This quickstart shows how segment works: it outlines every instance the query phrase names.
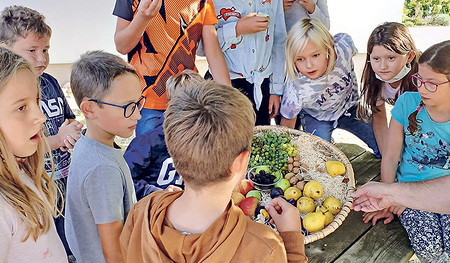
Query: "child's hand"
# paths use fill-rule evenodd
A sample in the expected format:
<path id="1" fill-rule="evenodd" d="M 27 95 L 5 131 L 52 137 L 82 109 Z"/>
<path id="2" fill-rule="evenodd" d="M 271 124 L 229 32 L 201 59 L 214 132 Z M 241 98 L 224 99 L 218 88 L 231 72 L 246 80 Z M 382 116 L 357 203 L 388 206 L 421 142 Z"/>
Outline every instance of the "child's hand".
<path id="1" fill-rule="evenodd" d="M 314 12 L 315 10 L 315 5 L 313 1 L 311 0 L 297 0 L 298 3 L 304 6 L 304 7 L 310 14 Z"/>
<path id="2" fill-rule="evenodd" d="M 265 208 L 269 213 L 279 232 L 296 231 L 301 231 L 301 220 L 300 215 L 298 209 L 287 202 L 287 201 L 280 197 L 279 197 L 272 200 L 269 205 L 266 205 Z"/>
<path id="3" fill-rule="evenodd" d="M 242 35 L 245 34 L 251 34 L 266 30 L 269 25 L 269 21 L 267 17 L 265 17 L 257 16 L 256 13 L 249 13 L 237 21 L 236 26 L 236 36 Z"/>
<path id="4" fill-rule="evenodd" d="M 83 128 L 83 124 L 82 124 L 77 121 L 73 121 L 69 123 L 69 119 L 66 119 L 62 125 L 60 127 L 57 135 L 60 139 L 62 142 L 63 146 L 59 148 L 63 151 L 66 151 L 73 148 L 76 142 L 81 136 L 81 129 Z"/>
<path id="5" fill-rule="evenodd" d="M 269 119 L 271 119 L 278 115 L 280 106 L 280 96 L 272 94 L 271 93 L 269 100 Z"/>
<path id="6" fill-rule="evenodd" d="M 146 19 L 150 19 L 156 16 L 160 9 L 161 8 L 162 0 L 142 0 L 139 4 L 138 10 L 138 14 L 136 15 L 141 15 L 145 17 Z"/>
<path id="7" fill-rule="evenodd" d="M 292 5 L 295 0 L 283 0 L 283 9 L 285 10 L 289 10 L 292 6 Z"/>
<path id="8" fill-rule="evenodd" d="M 401 206 L 397 206 L 398 205 L 394 206 L 391 206 L 389 209 L 389 211 L 399 216 L 401 215 L 406 208 L 407 207 Z"/>
<path id="9" fill-rule="evenodd" d="M 372 225 L 375 225 L 377 221 L 377 220 L 381 219 L 386 218 L 384 221 L 384 224 L 387 224 L 391 222 L 394 218 L 394 214 L 387 209 L 385 209 L 378 211 L 374 212 L 364 213 L 363 218 L 364 223 L 368 223 L 368 222 L 372 221 Z"/>

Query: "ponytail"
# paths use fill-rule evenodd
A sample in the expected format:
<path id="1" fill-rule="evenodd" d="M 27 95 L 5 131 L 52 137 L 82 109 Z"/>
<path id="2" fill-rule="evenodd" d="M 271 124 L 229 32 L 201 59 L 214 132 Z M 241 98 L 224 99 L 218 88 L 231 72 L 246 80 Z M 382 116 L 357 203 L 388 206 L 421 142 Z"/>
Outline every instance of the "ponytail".
<path id="1" fill-rule="evenodd" d="M 423 107 L 424 105 L 423 101 L 420 101 L 419 105 L 414 112 L 409 115 L 408 120 L 408 125 L 407 129 L 410 134 L 414 136 L 416 134 L 418 127 L 418 123 L 422 122 L 419 120 L 417 120 L 417 115 Z"/>

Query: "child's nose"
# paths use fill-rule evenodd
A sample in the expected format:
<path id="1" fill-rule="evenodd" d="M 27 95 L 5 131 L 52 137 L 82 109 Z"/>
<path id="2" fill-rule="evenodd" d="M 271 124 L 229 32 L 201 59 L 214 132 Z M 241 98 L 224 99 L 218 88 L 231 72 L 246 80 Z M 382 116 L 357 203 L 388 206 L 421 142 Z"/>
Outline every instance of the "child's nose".
<path id="1" fill-rule="evenodd" d="M 43 52 L 37 52 L 36 54 L 36 58 L 38 62 L 46 62 L 47 59 L 45 53 Z"/>
<path id="2" fill-rule="evenodd" d="M 387 66 L 387 61 L 383 60 L 381 60 L 380 65 L 381 70 L 382 69 L 386 69 L 388 65 Z"/>
<path id="3" fill-rule="evenodd" d="M 46 120 L 46 116 L 44 115 L 39 107 L 40 106 L 36 106 L 35 108 L 34 106 L 33 112 L 34 116 L 33 114 L 34 123 L 39 124 L 41 124 L 45 122 Z"/>

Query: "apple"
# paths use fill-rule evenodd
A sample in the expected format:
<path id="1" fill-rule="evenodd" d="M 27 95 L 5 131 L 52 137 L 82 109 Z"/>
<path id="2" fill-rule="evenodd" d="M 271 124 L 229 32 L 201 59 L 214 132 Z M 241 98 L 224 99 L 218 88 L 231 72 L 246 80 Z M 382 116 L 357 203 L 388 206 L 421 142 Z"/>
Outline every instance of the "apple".
<path id="1" fill-rule="evenodd" d="M 232 192 L 231 198 L 233 201 L 235 205 L 239 205 L 242 200 L 246 197 L 239 192 Z"/>
<path id="2" fill-rule="evenodd" d="M 257 190 L 250 190 L 246 195 L 246 197 L 254 196 L 255 197 L 260 201 L 261 199 L 261 195 L 259 191 Z"/>
<path id="3" fill-rule="evenodd" d="M 290 187 L 290 182 L 286 179 L 282 178 L 284 179 L 281 179 L 277 184 L 276 182 L 275 187 L 279 187 L 280 188 L 284 191 L 288 188 Z"/>
<path id="4" fill-rule="evenodd" d="M 239 205 L 240 209 L 242 210 L 245 215 L 250 217 L 254 216 L 256 209 L 258 206 L 258 199 L 255 197 L 253 195 L 242 200 Z"/>
<path id="5" fill-rule="evenodd" d="M 254 189 L 254 184 L 248 179 L 243 179 L 238 185 L 240 193 L 245 196 L 249 191 Z"/>

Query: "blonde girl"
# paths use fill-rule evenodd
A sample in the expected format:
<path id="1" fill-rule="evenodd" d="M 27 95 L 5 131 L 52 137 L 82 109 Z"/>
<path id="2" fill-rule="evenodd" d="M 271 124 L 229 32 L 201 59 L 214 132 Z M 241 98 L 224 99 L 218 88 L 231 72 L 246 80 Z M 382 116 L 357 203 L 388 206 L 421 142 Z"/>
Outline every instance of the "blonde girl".
<path id="1" fill-rule="evenodd" d="M 419 59 L 418 73 L 411 76 L 412 84 L 417 88 L 419 92 L 406 92 L 398 98 L 392 112 L 392 118 L 389 126 L 385 154 L 382 161 L 381 172 L 381 182 L 392 183 L 396 180 L 400 182 L 422 181 L 445 176 L 450 174 L 450 41 L 445 41 L 434 45 L 427 49 Z M 364 221 L 375 223 L 378 219 L 387 218 L 384 223 L 392 222 L 393 213 L 400 215 L 400 220 L 408 235 L 413 249 L 421 262 L 449 262 L 450 246 L 450 215 L 434 213 L 411 209 L 404 207 L 397 206 L 378 212 L 364 214 Z"/>
<path id="2" fill-rule="evenodd" d="M 370 35 L 367 45 L 367 53 L 366 62 L 363 72 L 361 94 L 364 94 L 362 102 L 359 106 L 358 113 L 359 117 L 364 120 L 372 119 L 372 126 L 380 151 L 383 152 L 387 134 L 387 129 L 386 104 L 390 105 L 394 105 L 399 95 L 407 91 L 417 91 L 416 87 L 412 85 L 410 76 L 417 72 L 419 52 L 417 51 L 413 40 L 406 26 L 400 23 L 392 22 L 386 22 L 376 27 Z"/>
<path id="3" fill-rule="evenodd" d="M 0 48 L 0 173 L 0 262 L 67 262 L 67 257 L 63 246 L 56 232 L 52 216 L 56 215 L 57 188 L 51 177 L 46 172 L 44 166 L 44 156 L 48 149 L 42 129 L 45 118 L 39 108 L 39 88 L 35 77 L 29 64 L 21 57 L 4 48 Z"/>
<path id="4" fill-rule="evenodd" d="M 304 130 L 314 134 L 330 142 L 332 131 L 336 128 L 342 128 L 354 134 L 366 143 L 374 152 L 375 156 L 380 156 L 371 125 L 357 120 L 356 115 L 357 104 L 359 97 L 356 77 L 352 60 L 357 51 L 350 36 L 342 33 L 332 36 L 319 20 L 311 19 L 304 19 L 293 26 L 286 39 L 286 77 L 280 111 L 282 116 L 281 125 L 293 128 L 298 115 Z"/>

